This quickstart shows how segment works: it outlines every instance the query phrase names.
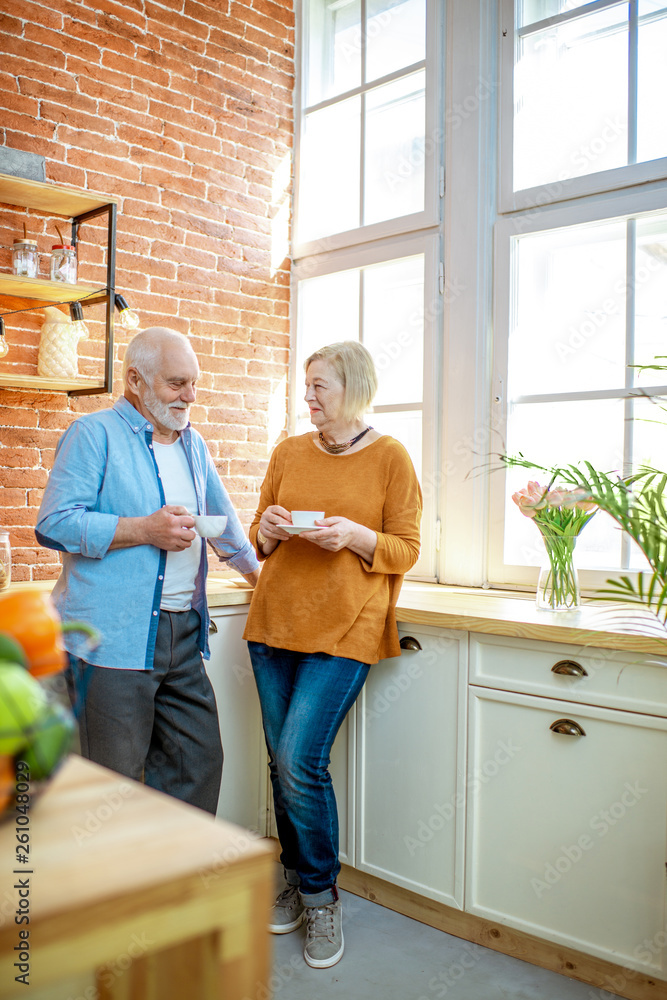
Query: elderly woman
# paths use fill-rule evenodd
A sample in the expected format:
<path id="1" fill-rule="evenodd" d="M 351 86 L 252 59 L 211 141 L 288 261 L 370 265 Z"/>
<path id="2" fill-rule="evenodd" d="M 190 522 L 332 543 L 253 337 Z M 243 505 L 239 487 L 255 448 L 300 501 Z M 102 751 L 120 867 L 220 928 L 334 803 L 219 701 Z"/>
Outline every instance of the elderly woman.
<path id="1" fill-rule="evenodd" d="M 360 343 L 349 341 L 326 346 L 306 359 L 305 399 L 316 431 L 285 439 L 274 449 L 249 536 L 264 564 L 252 601 L 245 631 L 261 704 L 279 837 L 287 887 L 276 899 L 270 929 L 275 933 L 288 933 L 308 921 L 304 958 L 311 967 L 327 968 L 341 959 L 344 945 L 336 880 L 339 871 L 337 807 L 328 767 L 331 747 L 339 727 L 360 692 L 372 663 L 400 652 L 394 611 L 403 575 L 418 558 L 421 492 L 410 458 L 401 444 L 366 425 L 363 420 L 378 386 L 372 357 Z M 314 530 L 292 533 L 291 510 L 325 511 Z"/>

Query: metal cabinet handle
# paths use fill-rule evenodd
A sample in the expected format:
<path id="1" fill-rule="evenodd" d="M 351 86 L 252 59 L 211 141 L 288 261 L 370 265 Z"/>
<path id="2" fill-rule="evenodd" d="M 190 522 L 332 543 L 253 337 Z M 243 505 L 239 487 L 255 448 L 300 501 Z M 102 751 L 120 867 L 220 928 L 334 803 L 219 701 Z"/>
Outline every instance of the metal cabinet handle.
<path id="1" fill-rule="evenodd" d="M 580 664 L 575 661 L 565 659 L 557 662 L 551 669 L 552 672 L 560 675 L 564 675 L 582 677 L 588 676 L 587 671 Z"/>
<path id="2" fill-rule="evenodd" d="M 421 650 L 422 647 L 418 640 L 413 637 L 409 636 L 405 636 L 400 639 L 400 646 L 402 649 L 413 650 Z"/>
<path id="3" fill-rule="evenodd" d="M 210 618 L 209 627 L 209 634 L 214 634 L 218 633 L 218 628 L 214 620 Z"/>
<path id="4" fill-rule="evenodd" d="M 568 719 L 558 719 L 551 724 L 549 728 L 553 732 L 559 734 L 571 736 L 585 736 L 586 734 L 582 727 L 577 723 Z"/>

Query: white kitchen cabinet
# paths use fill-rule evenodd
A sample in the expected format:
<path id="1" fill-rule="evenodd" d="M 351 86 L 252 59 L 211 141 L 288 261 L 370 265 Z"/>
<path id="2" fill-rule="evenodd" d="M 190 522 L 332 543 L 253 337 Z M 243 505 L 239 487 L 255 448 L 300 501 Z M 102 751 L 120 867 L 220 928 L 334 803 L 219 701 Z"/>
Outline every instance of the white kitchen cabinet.
<path id="1" fill-rule="evenodd" d="M 338 733 L 333 745 L 329 770 L 331 775 L 336 798 L 339 822 L 339 858 L 342 863 L 353 866 L 355 862 L 355 797 L 356 725 L 357 705 L 355 704 L 349 712 Z"/>
<path id="2" fill-rule="evenodd" d="M 520 640 L 503 636 L 475 634 L 470 637 L 470 683 L 476 685 L 642 713 L 663 716 L 667 715 L 667 648 L 664 655 L 644 655 L 626 651 L 525 639 Z"/>
<path id="3" fill-rule="evenodd" d="M 205 665 L 215 691 L 224 753 L 223 776 L 217 816 L 265 835 L 267 824 L 267 754 L 262 730 L 260 706 L 246 642 L 242 637 L 247 615 L 247 606 L 211 608 L 211 617 L 218 631 L 210 635 L 211 658 Z"/>
<path id="4" fill-rule="evenodd" d="M 667 722 L 664 718 L 473 685 L 470 689 L 468 830 L 465 910 L 626 967 L 665 977 L 665 866 L 667 858 Z M 551 731 L 554 724 L 566 733 Z"/>
<path id="5" fill-rule="evenodd" d="M 355 867 L 423 895 L 461 909 L 463 902 L 463 854 L 465 819 L 465 704 L 467 677 L 467 634 L 460 632 L 440 630 L 426 626 L 406 626 L 399 629 L 401 636 L 413 636 L 422 647 L 419 651 L 405 649 L 400 656 L 374 664 L 356 706 L 356 722 Z"/>

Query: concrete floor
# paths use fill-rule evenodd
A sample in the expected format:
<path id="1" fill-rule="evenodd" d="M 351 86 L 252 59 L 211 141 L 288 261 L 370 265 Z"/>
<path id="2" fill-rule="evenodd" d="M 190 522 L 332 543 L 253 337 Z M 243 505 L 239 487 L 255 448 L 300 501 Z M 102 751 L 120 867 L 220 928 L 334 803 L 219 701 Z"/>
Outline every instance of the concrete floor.
<path id="1" fill-rule="evenodd" d="M 340 892 L 343 900 L 345 953 L 341 962 L 329 969 L 315 970 L 306 965 L 302 953 L 305 934 L 305 926 L 290 934 L 272 936 L 274 956 L 272 987 L 274 1000 L 326 1000 L 337 997 L 353 1000 L 478 1000 L 597 1000 L 601 993 L 592 987 L 456 938 L 347 892 Z"/>

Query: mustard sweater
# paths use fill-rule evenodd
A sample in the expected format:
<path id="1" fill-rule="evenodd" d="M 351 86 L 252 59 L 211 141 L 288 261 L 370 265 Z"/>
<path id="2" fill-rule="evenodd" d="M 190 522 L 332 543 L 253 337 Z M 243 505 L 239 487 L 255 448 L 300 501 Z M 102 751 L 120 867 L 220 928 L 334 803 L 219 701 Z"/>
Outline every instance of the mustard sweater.
<path id="1" fill-rule="evenodd" d="M 288 510 L 325 510 L 325 516 L 344 516 L 377 532 L 377 544 L 371 565 L 346 548 L 338 552 L 326 551 L 296 535 L 281 543 L 268 557 L 258 554 L 265 562 L 253 594 L 244 635 L 246 639 L 301 652 L 322 652 L 370 663 L 400 654 L 394 611 L 404 574 L 415 564 L 419 553 L 419 529 L 422 503 L 421 492 L 412 463 L 404 447 L 392 437 L 383 436 L 355 454 L 334 456 L 319 450 L 310 433 L 283 440 L 273 452 L 262 488 L 258 509 L 250 529 L 250 541 L 255 545 L 260 516 L 269 505 L 279 504 Z"/>

